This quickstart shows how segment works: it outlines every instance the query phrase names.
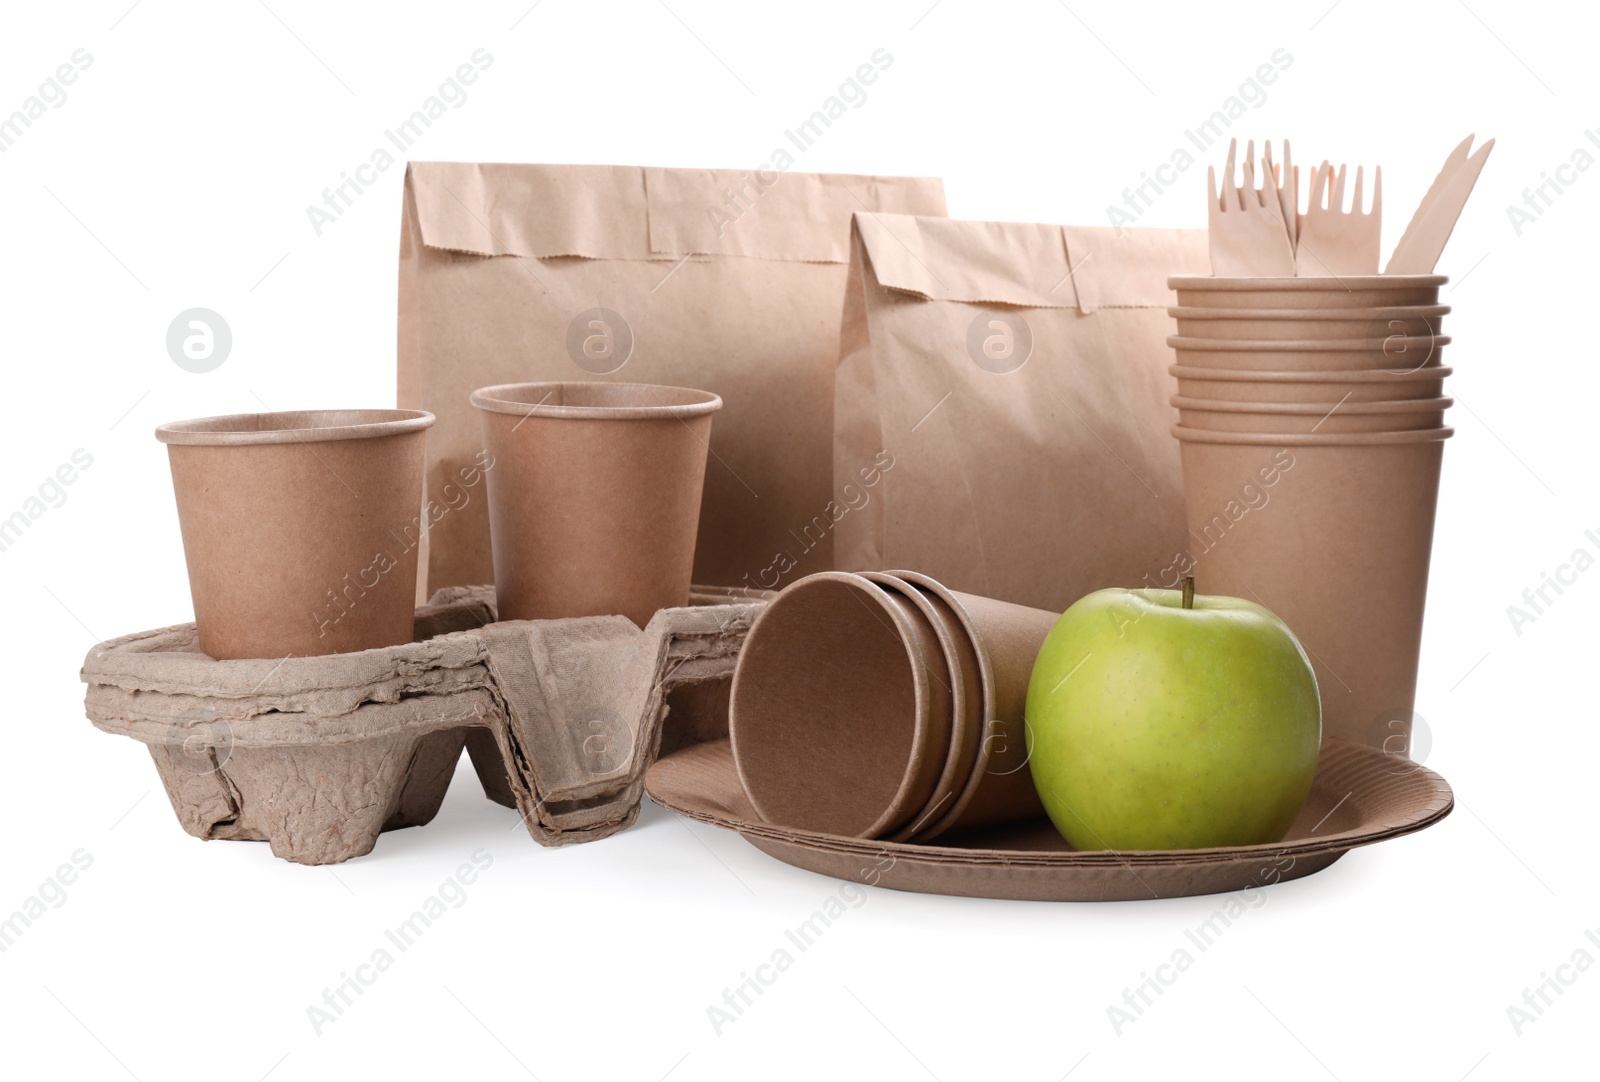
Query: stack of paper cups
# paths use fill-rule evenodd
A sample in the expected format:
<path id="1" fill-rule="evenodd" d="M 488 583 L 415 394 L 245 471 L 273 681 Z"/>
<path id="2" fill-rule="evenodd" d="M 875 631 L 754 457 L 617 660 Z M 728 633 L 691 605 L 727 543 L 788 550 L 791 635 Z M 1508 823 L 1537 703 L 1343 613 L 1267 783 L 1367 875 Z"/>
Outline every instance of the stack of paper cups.
<path id="1" fill-rule="evenodd" d="M 1266 279 L 1174 277 L 1179 304 L 1171 309 L 1179 333 L 1167 339 L 1175 350 L 1176 406 L 1194 571 L 1201 591 L 1256 599 L 1284 619 L 1305 645 L 1316 667 L 1323 703 L 1325 735 L 1379 746 L 1391 752 L 1408 751 L 1443 441 L 1452 435 L 1443 418 L 1452 401 L 1444 392 L 1442 317 L 1450 310 L 1437 302 L 1444 275 Z"/>
<path id="2" fill-rule="evenodd" d="M 729 730 L 739 778 L 758 816 L 777 827 L 846 837 L 926 842 L 964 829 L 1043 815 L 1027 766 L 1023 711 L 1034 658 L 1059 614 L 951 591 L 931 578 L 909 571 L 861 574 L 824 572 L 798 580 L 772 600 L 753 624 L 740 654 L 730 695 Z"/>

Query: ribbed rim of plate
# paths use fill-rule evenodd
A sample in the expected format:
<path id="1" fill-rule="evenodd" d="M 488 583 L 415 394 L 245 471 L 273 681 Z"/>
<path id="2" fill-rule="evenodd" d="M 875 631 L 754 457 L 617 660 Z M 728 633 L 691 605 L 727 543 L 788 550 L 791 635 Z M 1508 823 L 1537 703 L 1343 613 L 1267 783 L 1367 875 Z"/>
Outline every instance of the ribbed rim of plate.
<path id="1" fill-rule="evenodd" d="M 1350 791 L 1357 807 L 1367 809 L 1370 825 L 1312 838 L 1291 839 L 1262 845 L 1182 850 L 1111 851 L 984 850 L 854 838 L 785 828 L 744 820 L 706 808 L 691 808 L 660 787 L 663 766 L 670 777 L 672 759 L 715 745 L 694 745 L 658 761 L 647 774 L 645 788 L 653 800 L 674 812 L 747 835 L 789 842 L 806 847 L 871 856 L 885 854 L 935 860 L 955 867 L 1009 865 L 1037 867 L 1168 866 L 1179 864 L 1210 864 L 1348 850 L 1424 829 L 1448 815 L 1453 807 L 1453 793 L 1444 778 L 1424 766 L 1363 745 L 1332 738 L 1324 745 L 1316 780 L 1323 789 Z"/>

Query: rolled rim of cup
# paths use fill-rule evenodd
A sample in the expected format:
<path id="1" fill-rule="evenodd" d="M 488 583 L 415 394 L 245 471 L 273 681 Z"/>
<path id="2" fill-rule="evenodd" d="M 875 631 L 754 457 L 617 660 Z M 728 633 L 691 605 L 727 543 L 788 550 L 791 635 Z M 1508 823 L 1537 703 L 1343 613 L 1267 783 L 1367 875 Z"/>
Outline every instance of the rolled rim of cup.
<path id="1" fill-rule="evenodd" d="M 394 409 L 337 409 L 263 412 L 205 417 L 162 424 L 155 431 L 156 438 L 163 444 L 193 446 L 232 446 L 322 442 L 383 437 L 425 430 L 436 422 L 434 414 L 424 410 Z"/>
<path id="2" fill-rule="evenodd" d="M 1452 306 L 1441 304 L 1338 308 L 1258 308 L 1204 307 L 1175 305 L 1167 307 L 1168 315 L 1178 319 L 1211 320 L 1370 322 L 1382 320 L 1433 319 L 1449 314 Z"/>
<path id="3" fill-rule="evenodd" d="M 1440 380 L 1453 375 L 1454 369 L 1448 366 L 1425 367 L 1416 369 L 1370 369 L 1291 371 L 1256 371 L 1245 369 L 1230 369 L 1172 364 L 1167 371 L 1178 379 L 1208 382 L 1251 382 L 1297 384 L 1383 383 Z"/>
<path id="4" fill-rule="evenodd" d="M 929 728 L 930 746 L 925 752 L 939 752 L 931 794 L 904 822 L 887 835 L 889 840 L 905 842 L 927 826 L 935 811 L 942 810 L 939 800 L 948 801 L 970 765 L 970 747 L 957 738 L 957 728 L 967 728 L 970 701 L 979 694 L 975 659 L 971 684 L 963 676 L 958 651 L 964 646 L 955 642 L 956 629 L 939 611 L 940 602 L 926 591 L 885 572 L 857 572 L 864 578 L 909 603 L 925 622 L 933 640 L 933 657 L 926 648 L 917 652 L 928 669 L 930 697 Z"/>
<path id="5" fill-rule="evenodd" d="M 1273 352 L 1292 353 L 1347 352 L 1388 352 L 1392 350 L 1406 351 L 1415 345 L 1431 356 L 1433 351 L 1451 343 L 1453 339 L 1448 335 L 1395 336 L 1372 338 L 1286 339 L 1282 340 L 1201 338 L 1174 334 L 1167 337 L 1167 344 L 1176 350 L 1203 352 Z"/>
<path id="6" fill-rule="evenodd" d="M 764 821 L 781 826 L 858 838 L 876 838 L 895 829 L 920 810 L 929 793 L 921 790 L 931 718 L 927 663 L 909 601 L 899 606 L 884 588 L 853 573 L 827 571 L 796 580 L 770 601 L 752 625 L 736 664 L 729 705 L 729 737 L 736 770 L 753 808 Z M 849 628 L 866 633 L 852 644 L 894 664 L 868 681 L 859 670 L 842 675 L 816 663 L 823 649 L 839 649 L 838 638 L 819 640 L 818 612 L 828 613 L 831 603 L 835 619 L 854 621 Z M 816 784 L 832 760 L 850 763 L 855 783 L 829 790 Z M 844 604 L 831 595 L 853 594 L 855 603 Z M 800 732 L 808 734 L 799 751 L 792 745 Z M 842 709 L 843 698 L 850 698 L 854 710 Z M 857 742 L 853 748 L 839 744 L 840 738 Z M 873 717 L 875 708 L 892 712 Z M 777 694 L 799 688 L 799 695 Z M 827 707 L 815 700 L 833 698 Z"/>
<path id="7" fill-rule="evenodd" d="M 663 385 L 593 381 L 551 381 L 494 385 L 477 389 L 468 397 L 473 406 L 486 411 L 516 416 L 590 420 L 640 420 L 669 419 L 686 420 L 714 413 L 723 406 L 719 395 L 701 390 Z"/>
<path id="8" fill-rule="evenodd" d="M 1448 396 L 1427 399 L 1359 402 L 1265 403 L 1255 401 L 1208 399 L 1174 395 L 1170 403 L 1178 409 L 1209 412 L 1290 415 L 1309 415 L 1328 414 L 1337 411 L 1347 414 L 1407 414 L 1443 411 L 1454 404 L 1454 399 Z"/>
<path id="9" fill-rule="evenodd" d="M 1331 277 L 1276 277 L 1252 278 L 1187 275 L 1170 276 L 1167 281 L 1168 287 L 1177 290 L 1253 292 L 1273 291 L 1320 292 L 1375 292 L 1440 287 L 1448 281 L 1447 275 L 1387 275 L 1380 274 Z"/>
<path id="10" fill-rule="evenodd" d="M 1174 424 L 1170 432 L 1182 443 L 1240 444 L 1273 447 L 1330 445 L 1371 446 L 1421 444 L 1443 441 L 1453 436 L 1455 428 L 1447 426 L 1435 428 L 1384 432 L 1316 433 L 1267 433 L 1196 429 Z"/>

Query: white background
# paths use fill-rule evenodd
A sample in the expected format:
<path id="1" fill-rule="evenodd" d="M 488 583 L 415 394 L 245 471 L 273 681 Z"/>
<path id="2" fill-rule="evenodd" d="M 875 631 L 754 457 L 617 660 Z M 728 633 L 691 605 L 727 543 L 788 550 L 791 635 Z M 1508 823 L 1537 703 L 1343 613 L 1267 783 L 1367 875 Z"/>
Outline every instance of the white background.
<path id="1" fill-rule="evenodd" d="M 0 1059 L 7 1075 L 159 1079 L 384 1077 L 1061 1079 L 1192 1077 L 1515 1079 L 1576 1072 L 1589 1061 L 1600 974 L 1590 969 L 1519 1035 L 1506 1009 L 1589 943 L 1600 916 L 1591 827 L 1595 761 L 1595 569 L 1517 634 L 1506 609 L 1600 530 L 1593 471 L 1593 257 L 1600 170 L 1585 173 L 1518 235 L 1505 210 L 1588 142 L 1598 77 L 1584 6 L 1500 2 L 1206 4 L 834 2 L 776 5 L 657 2 L 332 5 L 118 1 L 7 8 L 0 20 L 0 115 L 16 107 L 79 47 L 94 58 L 67 95 L 0 155 L 5 396 L 0 517 L 11 514 L 79 447 L 94 463 L 0 560 L 9 624 L 0 916 L 23 904 L 79 849 L 93 863 L 0 958 Z M 1279 47 L 1294 59 L 1239 131 L 1294 140 L 1298 157 L 1384 164 L 1389 247 L 1451 147 L 1469 131 L 1500 140 L 1444 260 L 1457 375 L 1418 705 L 1432 738 L 1426 761 L 1454 783 L 1458 809 L 1434 830 L 1353 854 L 1319 875 L 1272 888 L 1135 1023 L 1115 1031 L 1106 1008 L 1181 947 L 1218 898 L 1079 906 L 971 901 L 872 890 L 735 1023 L 715 1033 L 706 1010 L 841 885 L 770 861 L 739 839 L 647 807 L 636 828 L 600 844 L 544 851 L 481 792 L 467 764 L 433 825 L 383 836 L 372 855 L 332 869 L 291 866 L 256 844 L 200 843 L 178 828 L 143 747 L 96 732 L 83 717 L 78 665 L 94 641 L 191 618 L 165 453 L 150 433 L 163 420 L 264 408 L 392 404 L 399 166 L 318 237 L 304 212 L 480 47 L 494 63 L 412 151 L 415 158 L 754 167 L 880 46 L 895 58 L 868 96 L 801 157 L 797 169 L 944 176 L 952 216 L 1094 224 Z M 466 897 L 320 1036 L 306 1013 L 479 847 L 494 859 Z M 179 370 L 163 345 L 168 322 L 197 305 L 222 313 L 235 337 L 227 363 L 206 376 Z M 1203 169 L 1190 170 L 1140 224 L 1202 226 Z"/>

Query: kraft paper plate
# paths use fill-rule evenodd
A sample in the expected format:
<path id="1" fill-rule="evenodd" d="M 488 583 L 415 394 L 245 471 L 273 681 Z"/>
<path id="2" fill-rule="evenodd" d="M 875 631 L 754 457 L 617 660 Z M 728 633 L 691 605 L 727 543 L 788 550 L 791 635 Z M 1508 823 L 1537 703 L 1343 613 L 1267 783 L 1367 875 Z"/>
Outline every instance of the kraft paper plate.
<path id="1" fill-rule="evenodd" d="M 1453 809 L 1453 794 L 1443 778 L 1425 767 L 1372 748 L 1334 739 L 1325 744 L 1310 798 L 1286 838 L 1278 844 L 1183 851 L 1076 852 L 1042 819 L 984 828 L 928 845 L 865 840 L 788 829 L 758 820 L 740 786 L 726 739 L 694 744 L 658 761 L 646 776 L 646 791 L 658 804 L 687 817 L 739 832 L 756 847 L 786 863 L 822 874 L 907 891 L 963 896 L 1048 901 L 1138 900 L 1235 891 L 1302 877 L 1327 867 L 1350 849 L 1415 832 L 1438 822 Z"/>

